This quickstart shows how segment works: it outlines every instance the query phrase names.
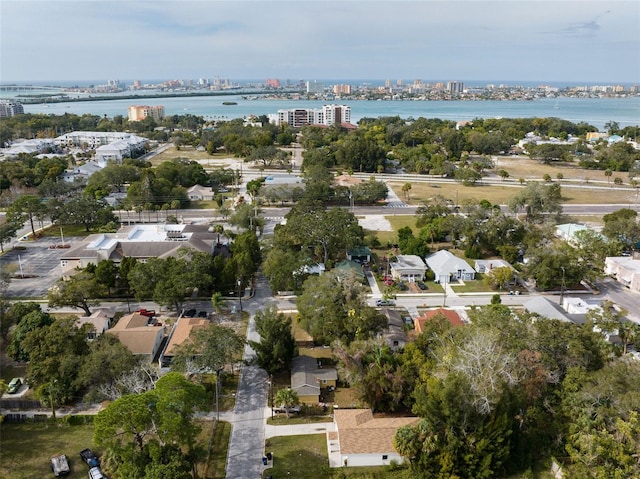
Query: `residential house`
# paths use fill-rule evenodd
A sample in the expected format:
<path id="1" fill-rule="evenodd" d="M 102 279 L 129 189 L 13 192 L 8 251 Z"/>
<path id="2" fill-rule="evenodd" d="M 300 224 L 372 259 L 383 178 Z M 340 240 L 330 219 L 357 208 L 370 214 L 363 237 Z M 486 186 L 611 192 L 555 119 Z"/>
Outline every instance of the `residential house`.
<path id="1" fill-rule="evenodd" d="M 112 311 L 102 310 L 96 310 L 89 316 L 81 316 L 76 321 L 76 325 L 79 329 L 85 324 L 91 324 L 92 328 L 87 335 L 87 339 L 93 340 L 107 331 L 111 326 L 114 315 Z"/>
<path id="2" fill-rule="evenodd" d="M 498 258 L 499 259 L 479 259 L 475 260 L 474 269 L 479 273 L 487 273 L 496 268 L 508 268 L 512 270 L 514 269 L 512 265 L 508 262 L 502 259 Z"/>
<path id="3" fill-rule="evenodd" d="M 207 319 L 199 318 L 191 318 L 182 316 L 178 319 L 174 325 L 170 333 L 165 347 L 161 355 L 159 363 L 163 367 L 168 367 L 171 363 L 172 360 L 178 347 L 188 340 L 194 330 L 209 327 L 211 322 Z"/>
<path id="4" fill-rule="evenodd" d="M 605 257 L 605 274 L 613 276 L 617 281 L 631 290 L 631 291 L 640 292 L 640 258 L 635 257 L 635 256 Z"/>
<path id="5" fill-rule="evenodd" d="M 418 255 L 397 255 L 395 262 L 390 262 L 391 275 L 394 279 L 412 282 L 419 281 L 423 279 L 427 268 L 423 260 Z"/>
<path id="6" fill-rule="evenodd" d="M 420 419 L 416 417 L 374 417 L 371 409 L 334 409 L 335 436 L 339 449 L 340 461 L 339 466 L 377 466 L 390 465 L 392 461 L 396 463 L 403 463 L 406 459 L 396 452 L 393 443 L 393 438 L 399 427 L 416 424 Z"/>
<path id="7" fill-rule="evenodd" d="M 62 176 L 64 181 L 72 183 L 78 181 L 85 183 L 91 175 L 103 169 L 103 166 L 99 165 L 97 162 L 90 160 L 81 165 L 78 166 L 64 172 Z"/>
<path id="8" fill-rule="evenodd" d="M 398 310 L 389 308 L 382 308 L 381 312 L 387 317 L 387 329 L 382 332 L 380 336 L 383 337 L 391 349 L 395 351 L 404 348 L 407 341 L 407 335 L 404 326 L 404 320 L 401 314 Z"/>
<path id="9" fill-rule="evenodd" d="M 334 367 L 323 365 L 321 360 L 308 356 L 304 355 L 293 358 L 291 368 L 291 389 L 295 391 L 298 395 L 299 399 L 302 404 L 315 405 L 321 402 L 321 390 L 328 388 L 335 388 L 337 384 L 337 372 Z"/>
<path id="10" fill-rule="evenodd" d="M 424 330 L 424 326 L 426 322 L 431 320 L 434 316 L 443 316 L 453 327 L 462 326 L 465 324 L 458 313 L 453 310 L 441 308 L 438 308 L 433 310 L 429 310 L 425 312 L 420 316 L 414 320 L 414 328 L 417 334 L 421 334 Z"/>
<path id="11" fill-rule="evenodd" d="M 138 313 L 133 313 L 124 316 L 110 329 L 105 333 L 115 335 L 134 355 L 143 357 L 151 363 L 156 357 L 163 342 L 165 332 L 164 327 L 160 325 L 153 319 Z"/>
<path id="12" fill-rule="evenodd" d="M 441 282 L 449 282 L 453 280 L 474 280 L 476 271 L 464 260 L 455 256 L 447 250 L 441 250 L 426 257 L 425 261 L 427 265 L 434 273 L 436 283 Z"/>
<path id="13" fill-rule="evenodd" d="M 336 274 L 339 279 L 343 279 L 353 274 L 357 280 L 364 283 L 365 279 L 365 274 L 363 270 L 363 265 L 353 261 L 345 260 L 340 262 L 335 265 L 334 270 Z"/>
<path id="14" fill-rule="evenodd" d="M 212 201 L 215 195 L 211 187 L 199 185 L 195 185 L 187 189 L 187 195 L 190 201 Z"/>

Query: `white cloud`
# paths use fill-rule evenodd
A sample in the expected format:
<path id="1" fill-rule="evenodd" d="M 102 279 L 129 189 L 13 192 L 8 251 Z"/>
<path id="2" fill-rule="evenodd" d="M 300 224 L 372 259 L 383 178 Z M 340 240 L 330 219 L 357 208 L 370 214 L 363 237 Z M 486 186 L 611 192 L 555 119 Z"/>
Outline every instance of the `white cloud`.
<path id="1" fill-rule="evenodd" d="M 18 80 L 53 79 L 160 78 L 188 78 L 220 76 L 234 78 L 263 78 L 271 75 L 286 78 L 352 78 L 495 79 L 497 74 L 514 73 L 509 79 L 597 81 L 605 75 L 612 81 L 640 81 L 640 40 L 637 29 L 640 14 L 637 2 L 519 1 L 339 1 L 123 1 L 50 1 L 46 2 L 4 0 L 0 3 L 1 23 L 1 79 Z M 591 53 L 598 52 L 598 68 L 585 68 L 584 59 L 595 61 Z"/>

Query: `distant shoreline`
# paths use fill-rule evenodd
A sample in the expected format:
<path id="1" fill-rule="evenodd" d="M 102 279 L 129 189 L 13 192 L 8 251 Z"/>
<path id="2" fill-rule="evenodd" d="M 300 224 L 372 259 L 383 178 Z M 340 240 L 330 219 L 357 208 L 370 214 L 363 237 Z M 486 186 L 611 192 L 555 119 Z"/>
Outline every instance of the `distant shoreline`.
<path id="1" fill-rule="evenodd" d="M 225 96 L 235 96 L 239 95 L 239 91 L 228 92 L 195 92 L 173 93 L 142 94 L 120 95 L 119 96 L 111 95 L 80 97 L 62 97 L 58 95 L 52 96 L 41 96 L 17 95 L 15 98 L 23 104 L 28 105 L 55 103 L 68 103 L 77 102 L 100 101 L 129 100 L 187 97 L 202 97 Z M 251 92 L 251 95 L 264 95 L 273 92 Z"/>

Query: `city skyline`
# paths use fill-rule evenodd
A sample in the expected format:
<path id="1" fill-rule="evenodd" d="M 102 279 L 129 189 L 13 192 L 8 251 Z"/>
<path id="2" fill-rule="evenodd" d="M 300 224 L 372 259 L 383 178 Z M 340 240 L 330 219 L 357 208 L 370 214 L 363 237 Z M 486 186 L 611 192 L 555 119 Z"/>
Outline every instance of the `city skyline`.
<path id="1" fill-rule="evenodd" d="M 101 78 L 246 78 L 317 79 L 338 78 L 383 79 L 439 78 L 464 82 L 481 79 L 495 80 L 588 83 L 640 83 L 640 3 L 635 1 L 608 2 L 548 1 L 519 0 L 492 2 L 478 0 L 458 1 L 357 1 L 329 2 L 313 1 L 180 1 L 176 0 L 140 1 L 95 1 L 47 2 L 3 0 L 0 4 L 0 81 L 94 81 Z"/>

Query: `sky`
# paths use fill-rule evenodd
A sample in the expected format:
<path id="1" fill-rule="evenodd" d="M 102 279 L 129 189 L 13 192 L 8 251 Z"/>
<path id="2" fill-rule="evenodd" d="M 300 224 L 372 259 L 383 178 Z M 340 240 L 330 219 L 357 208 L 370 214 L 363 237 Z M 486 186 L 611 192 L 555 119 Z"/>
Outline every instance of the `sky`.
<path id="1" fill-rule="evenodd" d="M 53 81 L 95 81 L 144 79 L 263 79 L 298 80 L 352 79 L 448 81 L 533 81 L 613 84 L 640 83 L 640 1 L 505 0 L 501 1 L 467 0 L 427 0 L 255 1 L 233 0 L 158 0 L 62 1 L 0 0 L 0 79 L 3 83 Z"/>

